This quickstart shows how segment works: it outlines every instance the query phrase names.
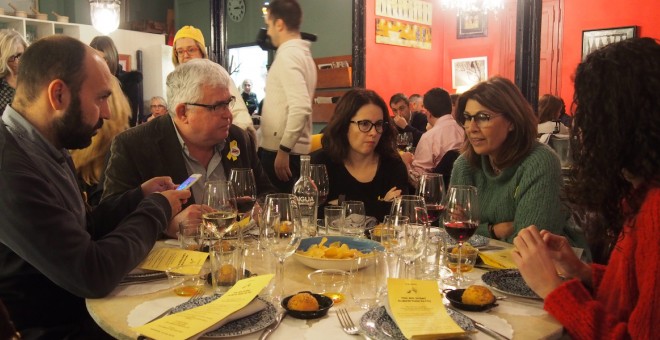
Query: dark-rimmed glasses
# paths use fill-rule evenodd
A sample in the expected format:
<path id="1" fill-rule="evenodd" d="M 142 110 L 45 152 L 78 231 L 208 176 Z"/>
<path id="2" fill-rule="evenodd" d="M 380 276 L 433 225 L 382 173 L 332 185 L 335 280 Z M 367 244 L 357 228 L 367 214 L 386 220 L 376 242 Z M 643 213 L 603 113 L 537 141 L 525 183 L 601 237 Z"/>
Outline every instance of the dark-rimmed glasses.
<path id="1" fill-rule="evenodd" d="M 7 58 L 8 62 L 13 62 L 19 60 L 22 56 L 23 53 L 17 53 Z"/>
<path id="2" fill-rule="evenodd" d="M 368 120 L 362 120 L 358 121 L 350 121 L 350 123 L 354 123 L 357 124 L 358 128 L 361 132 L 363 132 L 367 133 L 371 131 L 372 127 L 375 127 L 376 132 L 380 134 L 381 133 L 382 133 L 385 125 L 387 125 L 387 122 L 380 120 L 374 123 Z"/>
<path id="3" fill-rule="evenodd" d="M 163 109 L 167 107 L 164 105 L 159 104 L 157 105 L 150 105 L 151 110 L 152 109 L 156 109 L 158 108 Z"/>
<path id="4" fill-rule="evenodd" d="M 220 109 L 222 110 L 234 108 L 233 107 L 236 97 L 232 96 L 226 101 L 222 101 L 215 104 L 211 104 L 191 103 L 183 103 L 186 105 L 196 106 L 205 108 L 210 112 L 215 112 Z"/>
<path id="5" fill-rule="evenodd" d="M 493 113 L 480 111 L 474 115 L 470 115 L 466 113 L 463 113 L 462 118 L 462 124 L 464 128 L 467 128 L 470 122 L 474 120 L 479 128 L 485 127 L 490 125 L 490 121 L 491 117 L 499 116 L 502 113 Z"/>

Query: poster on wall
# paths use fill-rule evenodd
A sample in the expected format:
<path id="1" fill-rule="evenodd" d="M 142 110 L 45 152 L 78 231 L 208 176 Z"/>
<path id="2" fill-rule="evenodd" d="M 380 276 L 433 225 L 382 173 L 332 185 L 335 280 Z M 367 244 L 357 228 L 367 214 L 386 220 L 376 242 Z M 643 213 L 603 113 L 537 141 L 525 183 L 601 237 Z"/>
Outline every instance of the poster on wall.
<path id="1" fill-rule="evenodd" d="M 431 25 L 412 24 L 396 20 L 391 20 L 383 18 L 376 18 L 376 43 L 431 50 Z"/>
<path id="2" fill-rule="evenodd" d="M 582 61 L 584 61 L 589 54 L 594 51 L 607 45 L 632 38 L 636 36 L 637 26 L 631 26 L 627 27 L 621 27 L 604 29 L 588 30 L 583 31 L 582 42 Z"/>
<path id="3" fill-rule="evenodd" d="M 452 59 L 452 89 L 468 88 L 482 81 L 486 80 L 488 75 L 487 68 L 487 56 L 481 57 Z"/>
<path id="4" fill-rule="evenodd" d="M 375 13 L 378 16 L 412 22 L 425 25 L 432 25 L 432 6 L 431 2 L 420 0 L 376 0 Z"/>

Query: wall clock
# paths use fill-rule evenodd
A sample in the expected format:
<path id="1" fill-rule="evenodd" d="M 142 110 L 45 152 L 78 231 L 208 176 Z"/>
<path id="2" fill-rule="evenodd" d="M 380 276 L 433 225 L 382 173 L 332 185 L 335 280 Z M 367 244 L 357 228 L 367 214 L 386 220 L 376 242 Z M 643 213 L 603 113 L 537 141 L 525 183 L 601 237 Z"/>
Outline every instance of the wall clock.
<path id="1" fill-rule="evenodd" d="M 246 9 L 245 4 L 245 0 L 228 0 L 227 7 L 228 14 L 231 20 L 238 22 L 242 21 L 243 18 L 245 14 Z"/>

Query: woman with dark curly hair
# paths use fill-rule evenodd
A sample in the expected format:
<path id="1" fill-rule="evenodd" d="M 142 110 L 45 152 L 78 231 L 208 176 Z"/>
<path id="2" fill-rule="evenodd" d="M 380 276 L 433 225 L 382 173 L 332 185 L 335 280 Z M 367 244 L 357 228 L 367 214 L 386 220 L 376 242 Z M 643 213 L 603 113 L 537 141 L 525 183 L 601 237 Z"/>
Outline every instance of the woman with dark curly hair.
<path id="1" fill-rule="evenodd" d="M 561 235 L 570 217 L 568 210 L 561 204 L 560 193 L 562 184 L 560 162 L 557 156 L 548 146 L 537 141 L 537 121 L 532 108 L 515 85 L 510 80 L 500 77 L 494 77 L 476 85 L 461 95 L 456 106 L 456 121 L 465 128 L 466 138 L 462 154 L 454 163 L 450 185 L 471 185 L 477 187 L 480 211 L 480 224 L 476 233 L 489 237 L 511 242 L 521 229 L 532 224 Z M 576 238 L 573 244 L 581 246 Z"/>
<path id="2" fill-rule="evenodd" d="M 334 114 L 325 128 L 322 140 L 322 149 L 313 154 L 313 164 L 325 164 L 329 179 L 329 188 L 328 201 L 337 200 L 341 195 L 346 200 L 355 200 L 364 202 L 367 215 L 376 217 L 379 221 L 389 214 L 392 200 L 402 194 L 407 194 L 409 189 L 407 170 L 395 147 L 396 131 L 388 114 L 388 109 L 383 99 L 372 90 L 354 89 L 344 94 L 338 102 Z"/>
<path id="3" fill-rule="evenodd" d="M 530 227 L 520 232 L 514 243 L 518 249 L 512 254 L 526 282 L 537 294 L 545 299 L 545 309 L 562 323 L 572 337 L 578 339 L 647 339 L 656 338 L 660 332 L 659 314 L 660 296 L 660 167 L 660 45 L 652 38 L 640 38 L 609 45 L 592 53 L 578 66 L 575 78 L 575 109 L 572 132 L 576 136 L 571 147 L 575 159 L 568 194 L 571 203 L 590 216 L 600 216 L 600 219 L 585 219 L 585 229 L 589 234 L 615 242 L 608 265 L 584 264 L 577 259 L 564 238 Z"/>

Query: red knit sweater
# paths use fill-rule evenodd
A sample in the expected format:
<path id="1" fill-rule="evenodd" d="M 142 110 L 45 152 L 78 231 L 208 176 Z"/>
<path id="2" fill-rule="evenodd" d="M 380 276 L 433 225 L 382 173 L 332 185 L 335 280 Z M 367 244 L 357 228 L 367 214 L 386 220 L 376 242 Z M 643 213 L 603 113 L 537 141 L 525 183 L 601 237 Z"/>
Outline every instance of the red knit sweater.
<path id="1" fill-rule="evenodd" d="M 567 281 L 547 296 L 544 308 L 560 322 L 574 339 L 657 339 L 660 335 L 660 188 L 652 188 L 648 193 L 638 214 L 631 225 L 624 226 L 623 235 L 618 241 L 607 266 L 593 265 L 593 292 L 576 279 Z"/>

